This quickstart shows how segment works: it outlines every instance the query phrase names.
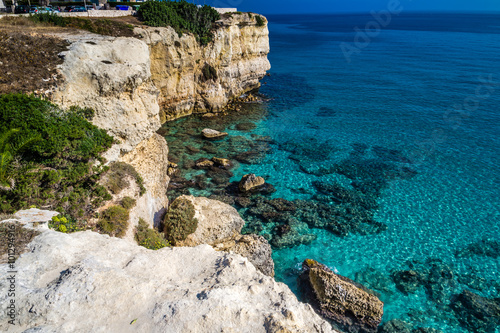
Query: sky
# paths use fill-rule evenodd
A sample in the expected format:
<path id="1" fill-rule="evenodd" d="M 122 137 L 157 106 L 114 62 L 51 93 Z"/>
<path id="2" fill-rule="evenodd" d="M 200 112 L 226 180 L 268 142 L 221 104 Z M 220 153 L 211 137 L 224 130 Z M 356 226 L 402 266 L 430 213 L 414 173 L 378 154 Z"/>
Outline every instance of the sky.
<path id="1" fill-rule="evenodd" d="M 405 11 L 457 11 L 466 12 L 470 11 L 477 12 L 500 12 L 500 0 L 346 0 L 240 0 L 197 0 L 202 1 L 215 7 L 235 7 L 240 11 L 250 11 L 265 14 L 313 13 L 344 13 L 348 12 L 359 13 L 368 13 L 371 11 L 379 11 L 387 8 L 391 1 L 399 1 Z"/>

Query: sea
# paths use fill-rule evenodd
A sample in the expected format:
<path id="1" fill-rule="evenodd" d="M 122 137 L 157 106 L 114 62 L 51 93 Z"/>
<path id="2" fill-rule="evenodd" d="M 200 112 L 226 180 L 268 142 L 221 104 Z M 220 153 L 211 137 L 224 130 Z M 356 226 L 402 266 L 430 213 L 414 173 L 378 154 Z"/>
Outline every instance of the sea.
<path id="1" fill-rule="evenodd" d="M 336 219 L 350 227 L 329 227 L 297 215 L 298 234 L 313 235 L 306 241 L 280 246 L 272 242 L 277 281 L 284 282 L 301 298 L 297 277 L 304 259 L 314 259 L 326 265 L 333 271 L 368 287 L 384 302 L 383 323 L 393 320 L 405 321 L 414 328 L 423 327 L 438 329 L 444 332 L 474 332 L 454 309 L 457 295 L 466 290 L 490 299 L 500 298 L 500 14 L 456 13 L 402 13 L 375 15 L 268 15 L 271 51 L 268 57 L 272 67 L 259 90 L 265 102 L 248 104 L 243 116 L 217 120 L 218 129 L 229 133 L 228 138 L 265 142 L 266 148 L 260 151 L 259 159 L 237 161 L 230 181 L 236 182 L 247 172 L 262 176 L 277 190 L 266 197 L 320 203 L 338 210 Z M 165 134 L 175 160 L 210 157 L 199 138 L 190 134 L 207 126 L 205 122 L 194 116 L 166 124 Z M 256 232 L 272 240 L 280 222 L 258 224 L 243 230 Z M 194 195 L 211 195 L 204 186 L 188 190 Z M 185 172 L 184 177 L 194 179 L 203 172 Z M 195 147 L 189 155 L 181 153 L 187 144 Z M 252 215 L 236 204 L 243 217 Z M 483 332 L 500 332 L 492 325 Z M 255 124 L 238 128 L 237 123 Z M 236 146 L 220 144 L 223 149 Z"/>

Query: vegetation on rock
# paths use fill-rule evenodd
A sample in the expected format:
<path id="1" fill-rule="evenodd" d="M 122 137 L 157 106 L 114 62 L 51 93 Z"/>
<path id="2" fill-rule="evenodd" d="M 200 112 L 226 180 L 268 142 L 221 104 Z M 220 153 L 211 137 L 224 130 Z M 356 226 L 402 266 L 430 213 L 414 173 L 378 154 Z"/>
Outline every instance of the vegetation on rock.
<path id="1" fill-rule="evenodd" d="M 8 223 L 0 223 L 0 264 L 7 262 L 8 256 L 9 243 L 14 244 L 15 251 L 14 258 L 16 259 L 23 253 L 27 251 L 26 245 L 30 243 L 32 239 L 41 232 L 31 229 L 24 228 L 21 224 L 16 222 L 12 223 Z"/>
<path id="2" fill-rule="evenodd" d="M 202 82 L 205 82 L 209 80 L 215 81 L 218 77 L 217 72 L 215 68 L 208 64 L 207 65 L 206 63 L 202 69 L 202 76 L 201 78 Z"/>
<path id="3" fill-rule="evenodd" d="M 165 238 L 163 234 L 154 229 L 150 228 L 147 222 L 146 222 L 140 217 L 138 225 L 135 232 L 135 239 L 139 245 L 149 249 L 156 250 L 165 247 L 170 246 L 170 244 Z"/>
<path id="4" fill-rule="evenodd" d="M 189 234 L 195 232 L 198 224 L 198 219 L 194 218 L 195 212 L 193 204 L 188 200 L 179 198 L 173 201 L 164 219 L 164 231 L 166 239 L 175 245 L 177 242 L 185 240 Z"/>
<path id="5" fill-rule="evenodd" d="M 2 178 L 9 179 L 9 183 L 15 185 L 0 190 L 0 213 L 10 213 L 33 205 L 66 213 L 73 218 L 80 221 L 92 214 L 93 210 L 111 197 L 105 188 L 97 183 L 104 168 L 95 164 L 103 159 L 99 156 L 110 147 L 113 141 L 112 137 L 86 120 L 84 116 L 89 114 L 88 110 L 75 107 L 64 110 L 49 102 L 36 97 L 19 94 L 0 95 L 0 127 L 6 131 L 16 130 L 11 133 L 9 140 L 10 147 L 17 147 L 28 138 L 40 138 L 21 150 L 10 150 L 15 152 Z"/>
<path id="6" fill-rule="evenodd" d="M 265 25 L 265 20 L 261 17 L 263 16 L 257 15 L 256 14 L 256 18 L 257 26 L 260 27 L 261 27 Z"/>
<path id="7" fill-rule="evenodd" d="M 36 91 L 46 91 L 61 78 L 57 71 L 56 67 L 64 61 L 57 55 L 67 49 L 68 43 L 60 39 L 47 37 L 42 38 L 17 32 L 14 28 L 10 27 L 9 23 L 18 18 L 4 17 L 0 23 L 6 26 L 4 31 L 0 31 L 0 93 L 16 93 L 20 92 L 29 93 Z M 24 25 L 16 29 L 25 29 Z M 27 21 L 27 18 L 19 18 Z"/>
<path id="8" fill-rule="evenodd" d="M 207 5 L 199 8 L 195 5 L 182 0 L 183 1 L 148 1 L 141 5 L 137 13 L 140 20 L 147 25 L 157 27 L 162 27 L 171 26 L 181 37 L 183 33 L 189 32 L 194 34 L 202 45 L 206 45 L 213 40 L 212 26 L 214 22 L 220 19 L 219 13 L 211 7 Z"/>
<path id="9" fill-rule="evenodd" d="M 119 237 L 123 237 L 128 229 L 129 223 L 129 211 L 121 206 L 111 206 L 99 215 L 100 217 L 97 225 L 101 232 L 107 234 L 111 236 Z"/>
<path id="10" fill-rule="evenodd" d="M 105 177 L 104 184 L 106 188 L 114 194 L 118 194 L 122 190 L 130 185 L 129 178 L 134 179 L 139 187 L 141 197 L 146 191 L 143 182 L 142 178 L 132 165 L 128 164 L 124 162 L 114 162 L 110 164 L 110 165 Z"/>
<path id="11" fill-rule="evenodd" d="M 85 230 L 85 225 L 81 222 L 76 221 L 76 220 L 71 217 L 61 216 L 54 216 L 49 223 L 49 228 L 53 229 L 60 232 L 67 233 L 81 231 Z"/>

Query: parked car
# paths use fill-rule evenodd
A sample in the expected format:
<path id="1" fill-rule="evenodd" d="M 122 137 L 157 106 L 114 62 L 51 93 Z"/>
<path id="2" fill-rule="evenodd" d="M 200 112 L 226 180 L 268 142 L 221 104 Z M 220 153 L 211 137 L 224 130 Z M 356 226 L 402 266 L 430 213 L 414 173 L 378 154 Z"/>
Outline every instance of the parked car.
<path id="1" fill-rule="evenodd" d="M 76 7 L 74 6 L 67 6 L 64 8 L 64 12 L 69 12 Z"/>
<path id="2" fill-rule="evenodd" d="M 14 12 L 16 14 L 29 13 L 29 7 L 25 5 L 19 5 L 15 7 Z"/>
<path id="3" fill-rule="evenodd" d="M 87 12 L 87 9 L 85 7 L 81 6 L 75 6 L 74 8 L 69 11 L 72 12 Z"/>
<path id="4" fill-rule="evenodd" d="M 36 13 L 34 14 L 38 13 L 38 7 L 36 6 L 31 6 L 29 12 L 30 13 Z"/>
<path id="5" fill-rule="evenodd" d="M 37 14 L 38 12 L 38 14 L 45 13 L 56 13 L 60 11 L 54 9 L 50 7 L 40 7 L 39 6 Z"/>
<path id="6" fill-rule="evenodd" d="M 86 8 L 88 10 L 95 10 L 94 6 L 92 5 L 87 5 Z"/>

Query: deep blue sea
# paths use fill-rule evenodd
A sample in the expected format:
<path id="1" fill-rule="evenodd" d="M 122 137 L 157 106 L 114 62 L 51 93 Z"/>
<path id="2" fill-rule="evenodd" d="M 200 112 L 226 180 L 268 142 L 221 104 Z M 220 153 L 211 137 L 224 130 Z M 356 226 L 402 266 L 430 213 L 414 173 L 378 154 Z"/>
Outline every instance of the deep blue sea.
<path id="1" fill-rule="evenodd" d="M 263 176 L 278 189 L 271 198 L 322 200 L 316 183 L 338 184 L 349 190 L 376 182 L 374 197 L 378 205 L 372 212 L 374 221 L 386 227 L 376 232 L 354 230 L 341 235 L 323 229 L 311 228 L 306 232 L 318 236 L 312 243 L 273 250 L 277 280 L 284 282 L 297 294 L 297 270 L 305 258 L 315 259 L 340 274 L 362 283 L 378 292 L 385 305 L 383 321 L 401 319 L 417 327 L 430 327 L 449 332 L 467 332 L 449 306 L 453 296 L 465 289 L 489 298 L 500 297 L 500 222 L 500 15 L 470 14 L 406 14 L 402 13 L 379 31 L 371 29 L 368 40 L 356 35 L 374 18 L 368 15 L 331 15 L 269 16 L 271 77 L 264 77 L 260 92 L 270 99 L 259 107 L 258 117 L 248 118 L 258 126 L 250 132 L 240 132 L 231 125 L 224 126 L 231 136 L 241 136 L 251 139 L 253 134 L 271 137 L 270 149 L 263 160 L 255 164 L 240 164 L 233 172 L 235 181 L 248 172 Z M 441 276 L 404 294 L 395 284 L 397 273 L 411 269 Z M 270 228 L 263 228 L 261 234 L 271 233 Z M 346 56 L 346 48 L 354 51 Z"/>

